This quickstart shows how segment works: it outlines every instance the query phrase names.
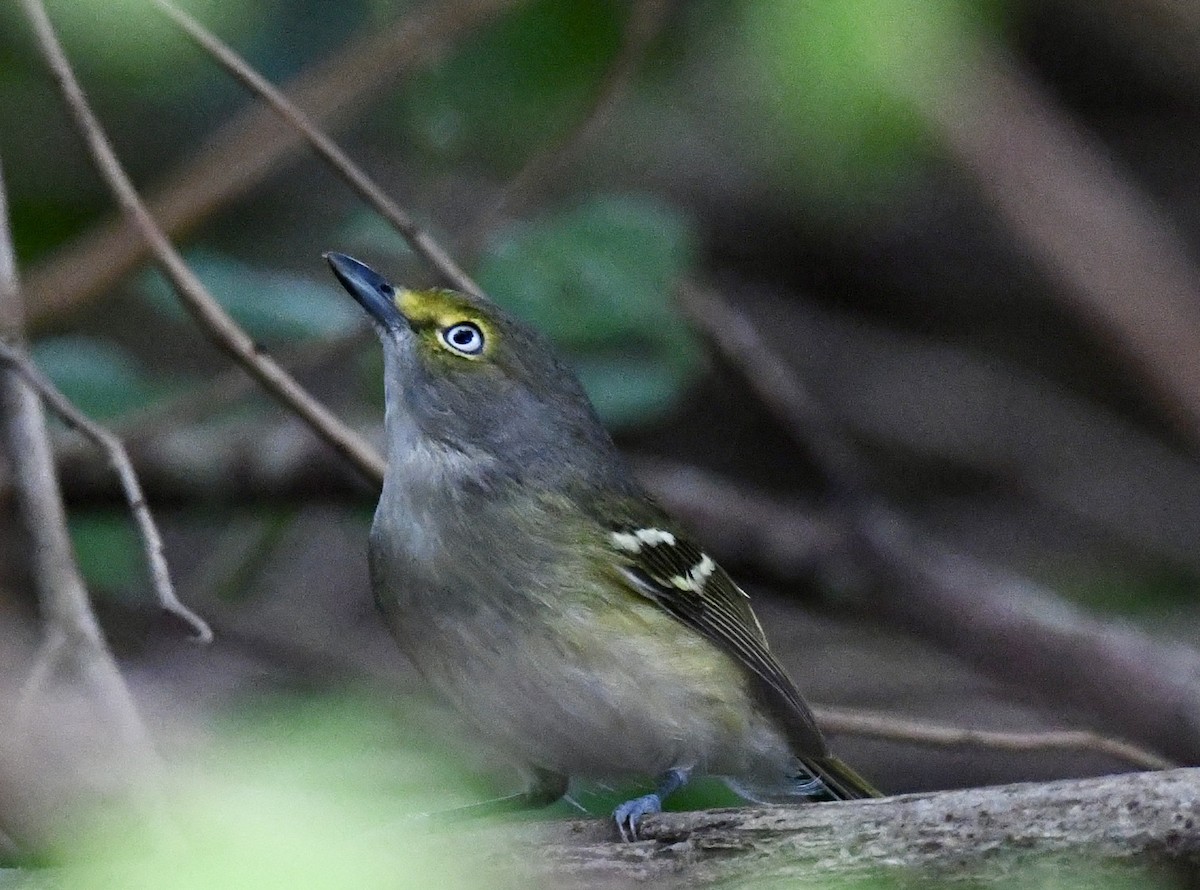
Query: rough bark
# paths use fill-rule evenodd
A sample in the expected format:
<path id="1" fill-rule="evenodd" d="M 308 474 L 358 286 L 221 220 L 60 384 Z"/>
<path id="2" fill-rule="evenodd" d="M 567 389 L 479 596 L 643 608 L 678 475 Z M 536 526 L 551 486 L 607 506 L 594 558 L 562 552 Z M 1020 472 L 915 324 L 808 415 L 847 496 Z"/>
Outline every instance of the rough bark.
<path id="1" fill-rule="evenodd" d="M 504 828 L 506 856 L 536 877 L 551 877 L 569 886 L 617 886 L 640 880 L 668 886 L 696 886 L 728 881 L 786 881 L 860 877 L 886 872 L 900 878 L 987 881 L 1012 878 L 1013 868 L 1044 867 L 1048 863 L 1092 869 L 1107 865 L 1152 866 L 1169 860 L 1190 868 L 1200 850 L 1200 767 L 1156 773 L 1123 774 L 1089 779 L 1002 786 L 831 804 L 661 814 L 644 819 L 644 841 L 617 843 L 611 826 L 597 822 L 548 823 L 531 832 L 529 826 Z"/>

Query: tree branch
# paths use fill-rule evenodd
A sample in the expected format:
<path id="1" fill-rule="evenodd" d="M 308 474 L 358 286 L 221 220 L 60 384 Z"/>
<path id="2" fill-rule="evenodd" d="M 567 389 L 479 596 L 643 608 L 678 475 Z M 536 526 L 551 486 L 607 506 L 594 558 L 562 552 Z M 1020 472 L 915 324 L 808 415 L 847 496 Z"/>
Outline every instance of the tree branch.
<path id="1" fill-rule="evenodd" d="M 1055 750 L 1098 753 L 1146 770 L 1166 770 L 1179 765 L 1142 747 L 1087 731 L 1071 730 L 1057 730 L 1033 732 L 1006 732 L 941 725 L 895 715 L 817 705 L 813 707 L 813 714 L 825 732 L 886 740 L 917 745 L 951 748 L 982 748 L 1001 751 L 1024 752 Z"/>
<path id="2" fill-rule="evenodd" d="M 95 444 L 105 455 L 119 479 L 126 502 L 136 522 L 150 571 L 153 588 L 161 608 L 178 617 L 191 627 L 194 641 L 204 644 L 211 642 L 213 633 L 204 620 L 180 601 L 172 583 L 162 541 L 132 463 L 122 443 L 117 437 L 82 413 L 23 355 L 0 340 L 0 361 L 21 376 L 27 385 L 37 393 L 45 404 L 67 424 Z"/>
<path id="3" fill-rule="evenodd" d="M 693 887 L 733 880 L 741 886 L 750 881 L 806 882 L 877 875 L 929 879 L 938 874 L 1012 886 L 1014 866 L 1044 864 L 1049 857 L 1094 868 L 1099 861 L 1148 864 L 1163 859 L 1194 859 L 1200 852 L 1200 769 L 1128 774 L 1047 783 L 1021 784 L 829 804 L 647 815 L 640 826 L 646 841 L 615 843 L 610 824 L 574 823 L 503 829 L 515 865 L 523 872 L 591 887 L 624 886 L 633 881 L 653 881 L 656 886 Z"/>
<path id="4" fill-rule="evenodd" d="M 375 484 L 381 484 L 385 462 L 376 451 L 305 390 L 286 370 L 264 353 L 211 296 L 171 244 L 164 232 L 160 229 L 135 190 L 83 94 L 54 31 L 41 0 L 21 0 L 36 36 L 38 45 L 58 85 L 74 121 L 100 173 L 127 214 L 149 246 L 161 271 L 169 279 L 182 303 L 212 342 L 250 373 L 279 402 L 305 420 L 312 430 Z"/>
<path id="5" fill-rule="evenodd" d="M 955 87 L 938 94 L 913 88 L 911 97 L 1026 246 L 1063 285 L 1055 294 L 1082 320 L 1119 349 L 1196 447 L 1200 445 L 1200 267 L 1168 218 L 1116 168 L 1106 150 L 1069 119 L 1045 91 L 999 48 L 986 43 L 959 49 L 952 57 L 968 60 L 972 69 L 946 81 Z M 917 84 L 897 83 L 897 89 L 911 88 Z"/>
<path id="6" fill-rule="evenodd" d="M 30 556 L 48 641 L 45 663 L 35 664 L 32 677 L 50 677 L 66 655 L 74 659 L 122 742 L 130 760 L 140 768 L 144 777 L 158 772 L 160 765 L 154 747 L 104 638 L 75 561 L 41 400 L 13 367 L 0 367 L 0 430 L 12 464 L 18 505 L 32 544 Z M 0 169 L 0 338 L 20 342 L 23 313 L 8 220 L 7 199 Z"/>
<path id="7" fill-rule="evenodd" d="M 232 49 L 190 16 L 165 0 L 152 1 L 200 47 L 241 84 L 265 102 L 326 161 L 355 192 L 401 234 L 416 253 L 424 259 L 450 287 L 482 297 L 482 290 L 454 261 L 435 239 L 419 226 L 409 213 L 389 198 L 377 184 L 343 152 L 337 144 L 280 91 L 236 54 Z"/>
<path id="8" fill-rule="evenodd" d="M 403 77 L 437 62 L 460 39 L 514 6 L 521 0 L 432 0 L 385 30 L 356 40 L 331 59 L 296 78 L 286 89 L 292 100 L 314 120 L 325 123 L 347 118 L 368 99 Z M 153 190 L 149 202 L 164 231 L 179 236 L 247 192 L 284 161 L 296 155 L 303 143 L 298 131 L 279 122 L 274 111 L 257 105 L 232 119 L 212 135 L 204 149 Z M 33 270 L 27 288 L 35 322 L 74 307 L 108 290 L 137 267 L 147 254 L 147 243 L 127 219 L 115 219 L 95 228 Z"/>
<path id="9" fill-rule="evenodd" d="M 1107 727 L 1188 763 L 1200 761 L 1200 651 L 1187 645 L 1159 642 L 1132 627 L 1090 616 L 1038 584 L 996 570 L 921 535 L 866 488 L 853 451 L 766 337 L 741 313 L 714 294 L 689 288 L 680 295 L 686 312 L 732 364 L 741 369 L 760 398 L 779 415 L 788 431 L 817 458 L 820 466 L 849 495 L 842 504 L 852 564 L 868 571 L 870 582 L 855 591 L 874 612 L 999 675 L 1032 688 L 1051 698 L 1082 703 L 1103 719 Z"/>

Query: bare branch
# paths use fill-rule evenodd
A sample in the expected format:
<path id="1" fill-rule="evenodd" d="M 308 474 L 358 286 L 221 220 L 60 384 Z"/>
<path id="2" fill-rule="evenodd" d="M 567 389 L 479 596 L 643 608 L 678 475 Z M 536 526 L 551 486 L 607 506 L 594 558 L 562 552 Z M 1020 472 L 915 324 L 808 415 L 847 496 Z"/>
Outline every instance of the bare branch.
<path id="1" fill-rule="evenodd" d="M 399 79 L 436 62 L 460 39 L 518 4 L 522 0 L 436 0 L 411 13 L 386 30 L 363 37 L 344 48 L 338 55 L 295 79 L 286 90 L 297 106 L 306 110 L 311 119 L 325 123 L 347 118 L 369 99 Z M 284 161 L 296 155 L 303 144 L 299 132 L 279 122 L 273 110 L 259 106 L 248 109 L 215 132 L 198 154 L 151 192 L 150 204 L 163 229 L 176 237 L 247 192 Z M 147 254 L 147 246 L 139 232 L 124 219 L 116 219 L 97 228 L 57 253 L 48 263 L 34 269 L 27 286 L 34 322 L 77 305 L 106 291 L 135 268 Z"/>
<path id="2" fill-rule="evenodd" d="M 819 510 L 811 505 L 768 498 L 732 480 L 720 477 L 693 465 L 636 455 L 631 463 L 640 481 L 669 512 L 680 517 L 702 534 L 704 540 L 722 559 L 742 561 L 766 568 L 779 578 L 792 579 L 812 576 L 822 563 L 846 551 L 847 531 L 844 520 L 828 510 Z"/>
<path id="3" fill-rule="evenodd" d="M 921 887 L 936 876 L 1011 887 L 1018 868 L 1057 863 L 1094 869 L 1104 862 L 1150 864 L 1161 859 L 1191 861 L 1200 850 L 1200 768 L 911 795 L 871 800 L 783 807 L 654 814 L 640 824 L 645 841 L 621 844 L 611 840 L 611 825 L 594 822 L 555 823 L 495 828 L 489 834 L 503 837 L 510 863 L 534 877 L 551 877 L 556 883 L 594 887 L 626 887 L 635 882 L 670 887 L 725 885 L 822 886 L 831 879 L 889 875 Z"/>
<path id="4" fill-rule="evenodd" d="M 1200 267 L 1171 222 L 1111 161 L 1110 155 L 1065 114 L 1048 95 L 999 48 L 984 44 L 957 53 L 973 67 L 940 96 L 914 89 L 911 99 L 933 124 L 1029 250 L 1062 284 L 1058 294 L 1083 321 L 1120 349 L 1197 447 L 1200 441 Z"/>
<path id="5" fill-rule="evenodd" d="M 305 420 L 311 429 L 376 485 L 381 483 L 385 463 L 375 450 L 308 393 L 290 374 L 263 352 L 211 296 L 159 228 L 135 190 L 83 94 L 40 0 L 21 0 L 35 33 L 39 49 L 45 58 L 98 169 L 122 207 L 146 240 L 159 268 L 175 288 L 177 295 L 213 343 L 248 371 L 279 402 Z"/>
<path id="6" fill-rule="evenodd" d="M 165 0 L 153 0 L 156 6 L 175 22 L 199 46 L 241 84 L 264 101 L 307 141 L 316 153 L 331 166 L 352 189 L 396 229 L 416 252 L 451 286 L 461 291 L 482 296 L 482 290 L 453 260 L 428 232 L 419 227 L 410 214 L 389 198 L 376 183 L 351 160 L 334 141 L 280 91 L 249 65 L 228 46 L 189 15 Z"/>
<path id="7" fill-rule="evenodd" d="M 859 502 L 871 498 L 866 470 L 858 456 L 814 396 L 788 365 L 780 360 L 745 315 L 736 311 L 713 292 L 686 282 L 678 290 L 678 300 L 687 315 L 734 365 L 741 369 L 762 401 L 785 423 L 796 442 L 814 458 L 835 494 L 849 502 Z"/>
<path id="8" fill-rule="evenodd" d="M 1119 733 L 1191 763 L 1200 758 L 1200 651 L 1186 645 L 1160 642 L 1131 627 L 1089 616 L 1051 591 L 1022 578 L 1006 574 L 922 536 L 859 484 L 852 452 L 842 453 L 844 444 L 790 368 L 746 317 L 711 293 L 698 300 L 695 290 L 686 293 L 684 306 L 731 363 L 740 368 L 759 397 L 779 414 L 799 443 L 816 453 L 828 473 L 847 473 L 844 483 L 854 495 L 844 509 L 852 563 L 872 578 L 859 592 L 876 612 L 959 655 L 1049 697 L 1084 704 Z"/>
<path id="9" fill-rule="evenodd" d="M 212 631 L 203 619 L 179 600 L 171 580 L 161 537 L 151 514 L 136 473 L 122 442 L 115 436 L 82 413 L 21 353 L 0 341 L 0 361 L 16 371 L 26 382 L 63 421 L 89 439 L 104 452 L 120 481 L 126 502 L 137 524 L 158 602 L 164 610 L 177 616 L 191 627 L 194 642 L 206 644 L 212 641 Z"/>
<path id="10" fill-rule="evenodd" d="M 13 466 L 17 501 L 31 540 L 32 568 L 50 644 L 43 649 L 47 662 L 35 664 L 34 676 L 49 676 L 57 667 L 63 654 L 74 658 L 122 740 L 131 760 L 144 768 L 147 775 L 158 772 L 159 764 L 155 750 L 96 620 L 74 558 L 41 400 L 14 369 L 0 369 L 0 429 Z M 23 314 L 8 220 L 7 199 L 0 170 L 0 323 L 0 336 L 9 341 L 20 341 Z"/>
<path id="11" fill-rule="evenodd" d="M 1031 732 L 1003 732 L 942 725 L 887 714 L 817 705 L 812 709 L 823 730 L 830 733 L 859 736 L 912 744 L 954 748 L 979 747 L 998 750 L 1022 752 L 1053 750 L 1099 753 L 1147 770 L 1166 770 L 1179 765 L 1139 746 L 1088 731 L 1070 730 Z"/>

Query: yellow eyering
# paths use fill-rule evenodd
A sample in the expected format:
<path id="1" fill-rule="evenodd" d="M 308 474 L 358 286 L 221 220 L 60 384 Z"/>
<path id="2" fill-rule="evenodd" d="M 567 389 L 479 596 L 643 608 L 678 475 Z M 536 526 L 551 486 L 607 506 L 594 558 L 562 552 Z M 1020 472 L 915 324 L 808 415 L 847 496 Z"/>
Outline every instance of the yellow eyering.
<path id="1" fill-rule="evenodd" d="M 497 333 L 492 323 L 457 293 L 449 290 L 397 290 L 394 300 L 395 305 L 416 331 L 423 334 L 432 333 L 431 339 L 443 350 L 457 357 L 474 361 L 489 356 Z M 470 322 L 476 324 L 484 334 L 484 349 L 477 355 L 467 355 L 451 349 L 436 336 L 436 332 L 461 322 Z"/>

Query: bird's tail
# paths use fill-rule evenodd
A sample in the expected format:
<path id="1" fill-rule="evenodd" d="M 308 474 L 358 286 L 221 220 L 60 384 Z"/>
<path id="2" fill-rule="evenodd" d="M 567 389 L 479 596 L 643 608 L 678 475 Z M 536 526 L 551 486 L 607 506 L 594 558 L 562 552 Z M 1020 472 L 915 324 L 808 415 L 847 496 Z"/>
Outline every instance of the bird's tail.
<path id="1" fill-rule="evenodd" d="M 821 801 L 849 800 L 884 796 L 840 759 L 832 756 L 799 758 L 795 766 L 796 772 L 781 783 L 777 781 L 766 784 L 725 777 L 726 784 L 737 794 L 750 801 L 763 804 L 790 804 L 798 800 Z"/>
<path id="2" fill-rule="evenodd" d="M 803 766 L 813 779 L 819 780 L 820 787 L 815 788 L 811 796 L 817 799 L 829 798 L 836 800 L 847 800 L 878 797 L 884 796 L 854 770 L 838 758 L 833 756 L 806 758 L 802 760 Z"/>

